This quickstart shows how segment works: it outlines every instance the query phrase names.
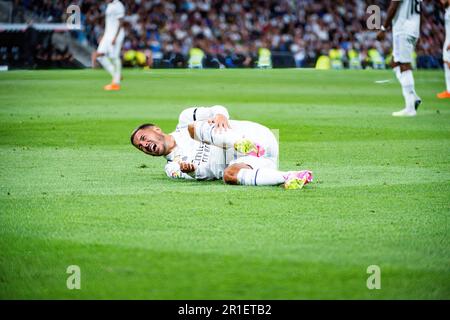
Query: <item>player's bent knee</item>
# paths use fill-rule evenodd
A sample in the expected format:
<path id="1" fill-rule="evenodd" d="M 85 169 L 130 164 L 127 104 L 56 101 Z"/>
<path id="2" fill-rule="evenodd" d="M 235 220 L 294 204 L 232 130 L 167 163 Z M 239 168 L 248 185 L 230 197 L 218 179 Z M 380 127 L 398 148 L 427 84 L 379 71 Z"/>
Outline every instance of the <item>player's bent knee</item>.
<path id="1" fill-rule="evenodd" d="M 224 170 L 223 181 L 227 184 L 236 185 L 239 183 L 238 180 L 238 175 L 240 170 L 243 169 L 251 169 L 251 167 L 245 164 L 241 163 L 237 164 L 235 164 L 228 167 Z"/>
<path id="2" fill-rule="evenodd" d="M 237 184 L 237 175 L 239 170 L 236 170 L 236 169 L 232 167 L 229 167 L 224 170 L 223 180 L 225 184 Z"/>

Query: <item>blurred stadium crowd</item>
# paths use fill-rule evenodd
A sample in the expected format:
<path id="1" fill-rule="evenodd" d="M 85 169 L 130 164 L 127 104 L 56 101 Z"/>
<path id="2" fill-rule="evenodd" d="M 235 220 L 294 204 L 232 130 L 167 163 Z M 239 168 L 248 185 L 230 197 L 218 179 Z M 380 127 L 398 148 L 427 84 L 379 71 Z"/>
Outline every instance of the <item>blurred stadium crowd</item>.
<path id="1" fill-rule="evenodd" d="M 383 43 L 375 40 L 376 32 L 367 30 L 366 23 L 367 16 L 366 11 L 368 4 L 380 5 L 384 18 L 390 0 L 365 1 L 361 0 L 280 0 L 276 1 L 228 0 L 121 0 L 127 9 L 126 24 L 126 39 L 122 51 L 125 64 L 174 67 L 187 67 L 190 55 L 197 53 L 204 54 L 205 67 L 254 67 L 258 62 L 263 48 L 269 49 L 274 63 L 283 66 L 312 67 L 310 66 L 341 68 L 345 67 L 358 68 L 370 67 L 383 68 L 390 58 L 392 47 L 390 34 Z M 31 12 L 32 18 L 52 22 L 61 22 L 66 20 L 66 8 L 71 4 L 77 4 L 81 7 L 83 30 L 73 33 L 80 42 L 96 47 L 103 31 L 105 10 L 107 1 L 85 0 L 58 1 L 46 0 L 15 1 L 13 18 L 20 20 L 24 11 Z M 423 68 L 436 68 L 442 65 L 442 47 L 444 36 L 443 11 L 438 1 L 423 1 L 422 6 L 422 35 L 417 47 L 417 66 Z M 196 51 L 191 48 L 201 49 Z"/>

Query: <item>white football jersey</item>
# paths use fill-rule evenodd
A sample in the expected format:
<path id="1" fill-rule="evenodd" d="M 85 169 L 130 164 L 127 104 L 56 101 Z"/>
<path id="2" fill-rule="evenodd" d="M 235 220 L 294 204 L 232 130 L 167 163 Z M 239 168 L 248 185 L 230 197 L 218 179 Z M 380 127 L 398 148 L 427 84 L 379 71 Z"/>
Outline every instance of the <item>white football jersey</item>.
<path id="1" fill-rule="evenodd" d="M 393 32 L 394 36 L 400 34 L 404 34 L 419 38 L 420 34 L 421 4 L 422 0 L 391 0 L 394 1 L 400 1 L 400 4 L 396 14 L 393 20 Z"/>
<path id="2" fill-rule="evenodd" d="M 176 178 L 181 178 L 188 179 L 193 178 L 199 180 L 206 180 L 221 179 L 226 166 L 226 150 L 218 147 L 200 142 L 195 140 L 190 137 L 187 127 L 177 127 L 176 131 L 170 134 L 175 138 L 176 144 L 175 148 L 166 158 L 168 162 L 165 168 L 166 173 L 169 177 Z M 185 174 L 180 171 L 179 166 L 179 162 L 193 163 L 196 167 L 196 171 L 190 174 Z"/>
<path id="3" fill-rule="evenodd" d="M 167 176 L 174 178 L 204 180 L 209 180 L 222 179 L 225 168 L 234 160 L 238 157 L 237 153 L 231 148 L 226 150 L 216 146 L 200 142 L 191 138 L 188 131 L 188 125 L 193 122 L 205 120 L 213 118 L 217 114 L 222 114 L 229 119 L 228 111 L 223 106 L 215 106 L 208 108 L 201 107 L 185 109 L 180 115 L 179 122 L 175 131 L 171 134 L 174 138 L 176 142 L 176 146 L 172 152 L 166 156 L 167 162 L 165 169 Z M 246 121 L 230 120 L 229 122 L 232 129 L 245 135 L 256 137 L 267 145 L 267 152 L 268 156 L 278 157 L 278 145 L 272 132 L 267 128 L 257 123 Z M 194 163 L 196 167 L 196 171 L 189 174 L 182 173 L 179 166 L 180 162 Z"/>
<path id="4" fill-rule="evenodd" d="M 118 0 L 114 0 L 108 4 L 106 9 L 105 18 L 105 28 L 104 37 L 109 38 L 113 38 L 117 33 L 117 31 L 120 25 L 119 19 L 124 18 L 125 14 L 125 8 L 123 4 Z"/>

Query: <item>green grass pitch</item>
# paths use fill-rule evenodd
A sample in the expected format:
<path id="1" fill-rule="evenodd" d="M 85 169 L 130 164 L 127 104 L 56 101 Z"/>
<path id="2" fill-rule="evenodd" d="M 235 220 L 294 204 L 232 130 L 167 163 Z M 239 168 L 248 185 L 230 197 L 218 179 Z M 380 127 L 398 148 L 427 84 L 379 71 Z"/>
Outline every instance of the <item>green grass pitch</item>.
<path id="1" fill-rule="evenodd" d="M 405 119 L 393 118 L 390 113 L 404 107 L 401 90 L 391 71 L 235 70 L 125 70 L 122 92 L 103 92 L 102 87 L 110 78 L 101 70 L 76 71 L 11 71 L 0 75 L 0 298 L 40 298 L 229 299 L 387 299 L 450 299 L 450 102 L 436 99 L 435 94 L 444 88 L 444 72 L 415 72 L 416 87 L 424 102 L 417 117 Z M 220 181 L 206 182 L 170 181 L 163 172 L 164 160 L 150 157 L 136 151 L 129 143 L 129 134 L 135 126 L 151 120 L 168 132 L 176 125 L 178 114 L 187 106 L 227 105 L 232 118 L 256 121 L 280 132 L 280 169 L 312 169 L 315 175 L 315 182 L 300 191 L 285 191 L 278 187 L 244 187 L 223 185 Z M 381 290 L 370 290 L 366 287 L 367 269 L 371 264 L 381 267 Z M 77 264 L 81 269 L 81 290 L 68 290 L 66 267 Z M 374 81 L 386 79 L 391 82 L 378 85 Z"/>

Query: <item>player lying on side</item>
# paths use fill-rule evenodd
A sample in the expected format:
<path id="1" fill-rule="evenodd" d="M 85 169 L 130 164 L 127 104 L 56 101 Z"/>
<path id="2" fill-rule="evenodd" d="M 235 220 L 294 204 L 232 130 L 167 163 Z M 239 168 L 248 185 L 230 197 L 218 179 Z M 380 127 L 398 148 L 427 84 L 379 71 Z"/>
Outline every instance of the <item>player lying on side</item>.
<path id="1" fill-rule="evenodd" d="M 168 177 L 176 179 L 185 179 L 208 180 L 222 179 L 226 184 L 255 186 L 282 185 L 287 189 L 300 189 L 306 184 L 312 181 L 312 174 L 309 170 L 299 171 L 278 171 L 278 143 L 274 135 L 268 128 L 257 123 L 246 121 L 229 120 L 228 110 L 222 106 L 208 107 L 188 108 L 179 115 L 179 122 L 175 131 L 169 134 L 164 133 L 159 127 L 153 124 L 144 124 L 132 131 L 131 142 L 136 148 L 149 155 L 156 156 L 164 156 L 167 160 L 165 171 Z"/>

